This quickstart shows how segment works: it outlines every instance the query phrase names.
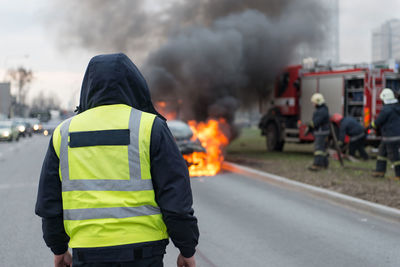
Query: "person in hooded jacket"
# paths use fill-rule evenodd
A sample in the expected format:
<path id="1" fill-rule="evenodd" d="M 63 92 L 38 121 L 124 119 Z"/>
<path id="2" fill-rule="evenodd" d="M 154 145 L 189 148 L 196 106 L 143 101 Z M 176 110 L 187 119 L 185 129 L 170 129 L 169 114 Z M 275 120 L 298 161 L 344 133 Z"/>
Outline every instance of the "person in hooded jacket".
<path id="1" fill-rule="evenodd" d="M 163 256 L 170 237 L 175 245 L 180 251 L 177 261 L 177 266 L 195 266 L 194 255 L 199 236 L 197 221 L 192 208 L 192 195 L 187 167 L 163 118 L 153 106 L 145 79 L 127 56 L 123 54 L 98 55 L 90 60 L 82 85 L 78 114 L 60 124 L 53 133 L 42 167 L 35 211 L 42 219 L 43 236 L 46 244 L 54 254 L 54 266 L 163 266 Z M 68 250 L 68 246 L 72 248 L 72 257 Z"/>
<path id="2" fill-rule="evenodd" d="M 311 101 L 315 105 L 315 110 L 313 114 L 312 120 L 308 125 L 311 129 L 315 138 L 314 145 L 314 161 L 312 165 L 308 169 L 312 171 L 318 171 L 322 169 L 326 169 L 329 166 L 327 149 L 328 145 L 328 140 L 330 132 L 330 128 L 329 123 L 330 123 L 329 116 L 329 112 L 328 108 L 325 103 L 325 100 L 322 94 L 318 93 L 312 94 Z"/>
<path id="3" fill-rule="evenodd" d="M 379 147 L 378 157 L 377 159 L 376 168 L 372 175 L 375 177 L 384 177 L 387 166 L 387 159 L 390 159 L 394 166 L 395 175 L 394 180 L 400 180 L 400 158 L 399 154 L 400 142 L 400 106 L 392 90 L 388 88 L 386 88 L 381 91 L 380 97 L 384 104 L 384 105 L 375 121 L 372 122 L 371 126 L 376 129 L 379 129 L 382 135 L 382 141 Z"/>
<path id="4" fill-rule="evenodd" d="M 349 155 L 354 156 L 358 150 L 361 159 L 368 160 L 368 155 L 365 150 L 365 138 L 366 140 L 365 128 L 353 117 L 348 116 L 344 117 L 336 112 L 332 117 L 334 121 L 338 121 L 340 125 L 339 132 L 338 144 L 340 147 L 344 145 L 346 135 L 350 136 L 349 151 Z"/>

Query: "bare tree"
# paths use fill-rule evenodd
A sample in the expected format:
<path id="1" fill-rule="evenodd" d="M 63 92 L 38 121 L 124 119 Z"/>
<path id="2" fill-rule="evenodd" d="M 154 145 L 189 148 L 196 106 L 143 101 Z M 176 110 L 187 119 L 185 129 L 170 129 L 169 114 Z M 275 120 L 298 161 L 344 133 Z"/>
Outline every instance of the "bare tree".
<path id="1" fill-rule="evenodd" d="M 25 104 L 26 95 L 27 95 L 29 88 L 28 84 L 29 85 L 33 79 L 33 72 L 22 66 L 17 67 L 19 68 L 13 69 L 9 69 L 8 71 L 8 75 L 10 78 L 12 82 L 17 84 L 18 93 L 17 96 L 17 102 L 20 104 Z"/>
<path id="2" fill-rule="evenodd" d="M 32 107 L 38 109 L 46 110 L 55 109 L 59 109 L 60 107 L 60 99 L 53 93 L 45 93 L 42 89 L 32 100 Z"/>

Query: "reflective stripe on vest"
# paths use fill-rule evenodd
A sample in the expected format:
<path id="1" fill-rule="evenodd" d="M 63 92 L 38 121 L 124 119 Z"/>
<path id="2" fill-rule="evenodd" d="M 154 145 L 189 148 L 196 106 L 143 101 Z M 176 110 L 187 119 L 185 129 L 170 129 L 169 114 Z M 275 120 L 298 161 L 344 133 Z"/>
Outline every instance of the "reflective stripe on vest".
<path id="1" fill-rule="evenodd" d="M 62 193 L 64 224 L 66 232 L 70 237 L 69 246 L 73 248 L 80 247 L 102 247 L 156 241 L 168 238 L 167 230 L 155 198 L 150 170 L 150 140 L 155 115 L 137 110 L 125 105 L 120 104 L 102 106 L 93 108 L 65 121 L 53 132 L 53 146 L 60 160 L 60 177 L 62 185 Z"/>
<path id="2" fill-rule="evenodd" d="M 160 212 L 159 208 L 148 205 L 137 207 L 127 207 L 105 208 L 76 209 L 64 210 L 64 220 L 84 220 L 92 219 L 115 218 L 125 218 L 139 216 L 152 215 L 159 214 Z"/>

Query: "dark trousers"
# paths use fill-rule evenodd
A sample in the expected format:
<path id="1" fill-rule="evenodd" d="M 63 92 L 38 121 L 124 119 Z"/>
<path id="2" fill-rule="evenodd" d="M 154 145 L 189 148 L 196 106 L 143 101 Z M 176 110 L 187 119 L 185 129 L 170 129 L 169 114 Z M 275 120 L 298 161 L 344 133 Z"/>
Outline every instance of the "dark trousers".
<path id="1" fill-rule="evenodd" d="M 358 150 L 359 156 L 365 160 L 369 159 L 368 158 L 368 155 L 365 150 L 365 137 L 359 139 L 354 141 L 350 141 L 349 146 L 349 155 L 354 156 Z"/>
<path id="2" fill-rule="evenodd" d="M 387 168 L 387 162 L 388 158 L 394 165 L 394 168 L 396 177 L 400 177 L 400 156 L 399 154 L 400 142 L 390 142 L 384 143 L 382 142 L 379 147 L 379 151 L 376 166 L 376 172 L 380 172 L 385 173 Z"/>
<path id="3" fill-rule="evenodd" d="M 74 257 L 73 260 L 73 267 L 163 267 L 163 255 L 158 255 L 160 256 L 154 256 L 150 258 L 139 259 L 134 261 L 126 262 L 119 262 L 111 263 L 113 262 L 105 263 L 90 263 L 80 262 L 79 260 Z"/>
<path id="4" fill-rule="evenodd" d="M 328 161 L 328 155 L 327 151 L 328 141 L 328 135 L 315 135 L 314 148 L 314 164 L 315 166 L 328 167 L 329 162 Z"/>

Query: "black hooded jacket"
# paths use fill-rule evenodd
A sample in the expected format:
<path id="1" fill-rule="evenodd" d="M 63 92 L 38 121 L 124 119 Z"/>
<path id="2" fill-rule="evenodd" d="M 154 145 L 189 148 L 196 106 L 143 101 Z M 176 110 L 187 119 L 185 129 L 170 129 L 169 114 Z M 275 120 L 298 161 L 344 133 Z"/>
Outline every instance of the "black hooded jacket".
<path id="1" fill-rule="evenodd" d="M 392 104 L 385 104 L 379 114 L 375 121 L 374 120 L 375 127 L 380 129 L 383 137 L 400 137 L 400 104 L 398 103 L 394 103 Z"/>
<path id="2" fill-rule="evenodd" d="M 183 256 L 190 257 L 195 253 L 195 248 L 198 242 L 199 233 L 197 223 L 192 206 L 192 195 L 187 167 L 163 118 L 155 109 L 151 101 L 150 94 L 145 80 L 137 68 L 125 54 L 113 54 L 96 56 L 89 62 L 82 85 L 80 101 L 78 109 L 79 113 L 101 105 L 125 104 L 142 111 L 152 113 L 157 115 L 152 128 L 150 151 L 151 172 L 156 201 L 160 208 L 169 234 L 173 242 L 179 249 Z M 35 213 L 42 218 L 42 224 L 44 240 L 55 254 L 62 254 L 67 250 L 69 238 L 64 229 L 63 222 L 63 214 L 61 188 L 59 173 L 59 159 L 56 154 L 51 139 L 41 172 Z M 131 251 L 146 247 L 158 247 L 152 252 L 163 253 L 169 240 L 104 248 L 74 249 L 74 256 L 86 252 L 95 255 L 96 261 L 109 261 L 110 258 L 125 261 L 131 260 Z"/>

